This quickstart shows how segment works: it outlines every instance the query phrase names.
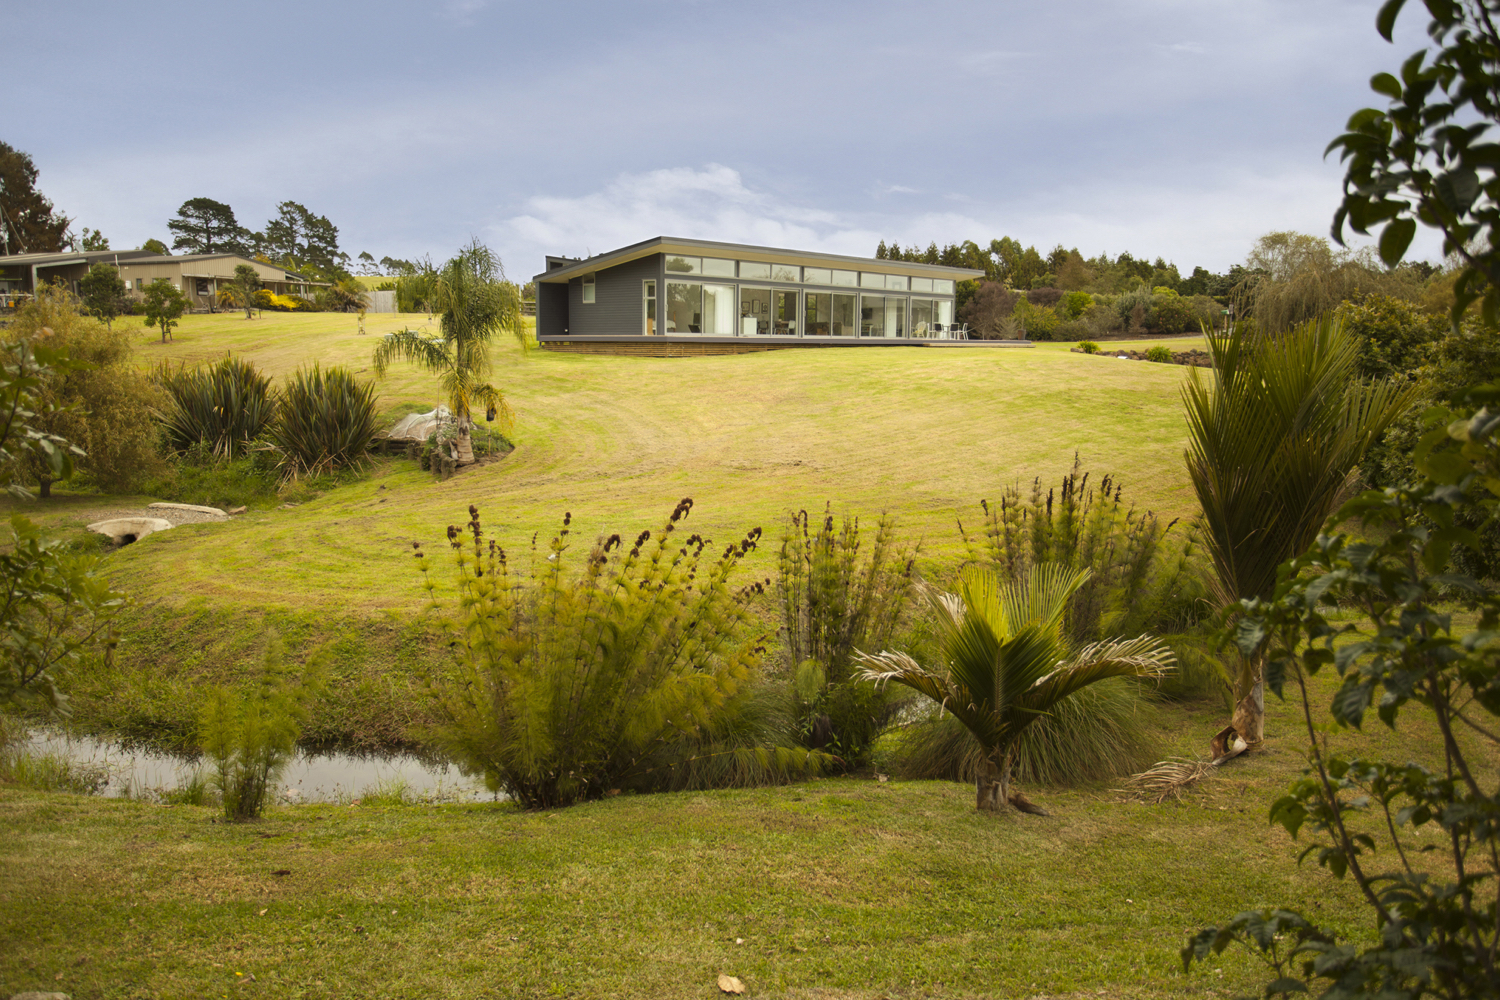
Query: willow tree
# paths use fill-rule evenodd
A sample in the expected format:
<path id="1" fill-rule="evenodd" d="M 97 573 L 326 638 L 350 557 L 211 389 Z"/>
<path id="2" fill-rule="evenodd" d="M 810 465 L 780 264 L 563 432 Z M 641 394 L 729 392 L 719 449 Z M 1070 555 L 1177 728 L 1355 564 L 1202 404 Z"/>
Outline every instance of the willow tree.
<path id="1" fill-rule="evenodd" d="M 1001 811 L 1011 806 L 1033 814 L 1043 812 L 1013 789 L 1014 766 L 1020 738 L 1025 729 L 1080 689 L 1110 677 L 1162 677 L 1175 661 L 1170 650 L 1150 636 L 1106 640 L 1077 649 L 1069 642 L 1063 627 L 1072 595 L 1089 579 L 1090 571 L 1048 563 L 1033 567 L 1024 579 L 1003 585 L 991 569 L 972 567 L 964 572 L 960 595 L 929 593 L 936 621 L 940 662 L 928 669 L 905 653 L 858 654 L 863 678 L 882 685 L 893 680 L 933 699 L 970 731 L 984 752 L 984 762 L 976 778 L 976 807 L 982 811 Z"/>
<path id="2" fill-rule="evenodd" d="M 1326 317 L 1297 325 L 1279 336 L 1251 337 L 1242 324 L 1223 334 L 1207 333 L 1213 363 L 1211 380 L 1193 368 L 1183 389 L 1190 436 L 1185 463 L 1201 507 L 1203 532 L 1214 566 L 1213 595 L 1222 607 L 1246 598 L 1271 598 L 1280 564 L 1310 548 L 1323 524 L 1353 485 L 1357 465 L 1369 447 L 1413 399 L 1413 389 L 1383 381 L 1363 382 L 1356 376 L 1360 345 L 1335 318 Z M 1264 737 L 1264 657 L 1243 658 L 1235 677 L 1235 707 L 1231 724 L 1237 735 L 1253 745 Z"/>
<path id="3" fill-rule="evenodd" d="M 378 376 L 383 376 L 390 363 L 397 359 L 415 363 L 438 375 L 444 397 L 457 425 L 456 458 L 459 465 L 473 464 L 472 433 L 474 411 L 484 412 L 487 420 L 497 420 L 508 426 L 513 415 L 501 392 L 488 381 L 492 368 L 490 345 L 496 335 L 507 330 L 525 346 L 518 288 L 505 280 L 501 260 L 488 248 L 476 240 L 435 271 L 431 303 L 438 318 L 438 336 L 406 329 L 387 335 L 376 348 L 372 362 Z"/>

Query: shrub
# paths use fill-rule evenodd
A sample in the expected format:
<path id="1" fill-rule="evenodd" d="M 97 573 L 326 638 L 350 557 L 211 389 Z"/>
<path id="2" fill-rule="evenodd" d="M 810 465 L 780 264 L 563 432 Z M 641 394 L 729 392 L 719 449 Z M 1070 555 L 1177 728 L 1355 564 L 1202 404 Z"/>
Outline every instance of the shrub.
<path id="1" fill-rule="evenodd" d="M 991 281 L 980 281 L 974 296 L 958 308 L 957 319 L 968 326 L 979 340 L 1001 339 L 1001 324 L 1012 316 L 1018 297 L 1002 283 Z"/>
<path id="2" fill-rule="evenodd" d="M 1143 631 L 1176 631 L 1199 620 L 1206 591 L 1196 535 L 1190 532 L 1178 545 L 1167 541 L 1176 520 L 1165 524 L 1151 511 L 1141 512 L 1123 502 L 1123 486 L 1106 474 L 1089 487 L 1090 476 L 1076 458 L 1072 469 L 1059 484 L 1043 493 L 1038 476 L 1024 498 L 1018 482 L 1005 486 L 997 504 L 981 500 L 983 533 L 972 536 L 960 521 L 959 527 L 973 562 L 993 567 L 1004 582 L 1023 581 L 1038 565 L 1049 564 L 1090 571 L 1090 576 L 1070 597 L 1066 630 L 1074 641 L 1093 641 L 1111 634 L 1138 634 Z"/>
<path id="3" fill-rule="evenodd" d="M 840 756 L 849 769 L 866 764 L 872 744 L 906 696 L 877 688 L 856 675 L 854 659 L 857 650 L 890 648 L 900 619 L 913 598 L 916 548 L 898 548 L 894 518 L 883 516 L 863 558 L 859 555 L 864 539 L 857 520 L 846 515 L 840 525 L 828 508 L 815 530 L 806 511 L 793 513 L 784 529 L 778 560 L 778 596 L 781 602 L 787 663 L 802 741 L 812 748 L 828 748 Z"/>
<path id="4" fill-rule="evenodd" d="M 376 431 L 376 399 L 372 383 L 358 381 L 346 368 L 334 367 L 325 372 L 315 363 L 311 369 L 298 369 L 284 388 L 270 434 L 271 439 L 283 453 L 286 470 L 293 476 L 363 464 Z"/>
<path id="5" fill-rule="evenodd" d="M 1156 330 L 1163 333 L 1175 333 L 1196 329 L 1198 321 L 1197 315 L 1190 301 L 1184 299 L 1171 289 L 1160 288 L 1155 290 L 1151 297 L 1150 316 L 1150 325 Z"/>
<path id="6" fill-rule="evenodd" d="M 1170 349 L 1164 345 L 1154 345 L 1145 352 L 1146 360 L 1150 362 L 1159 363 L 1171 363 L 1172 359 L 1172 354 Z"/>
<path id="7" fill-rule="evenodd" d="M 197 739 L 212 765 L 209 781 L 220 794 L 225 817 L 235 822 L 257 818 L 264 808 L 267 792 L 291 760 L 312 702 L 322 689 L 323 657 L 316 654 L 300 673 L 286 667 L 280 642 L 273 637 L 269 642 L 258 687 L 250 693 L 219 687 L 213 690 L 199 712 Z"/>
<path id="8" fill-rule="evenodd" d="M 45 287 L 34 300 L 19 310 L 12 324 L 13 333 L 26 338 L 44 338 L 51 347 L 65 351 L 77 366 L 52 370 L 35 395 L 35 426 L 67 438 L 86 452 L 76 463 L 94 485 L 105 492 L 128 492 L 159 471 L 163 464 L 158 454 L 158 423 L 155 415 L 166 405 L 165 394 L 133 365 L 130 335 L 80 313 L 78 300 L 61 288 Z M 28 474 L 40 484 L 42 496 L 48 496 L 54 476 L 50 463 L 33 453 L 24 465 Z"/>
<path id="9" fill-rule="evenodd" d="M 1092 335 L 1092 330 L 1084 320 L 1062 320 L 1052 332 L 1053 341 L 1070 342 L 1081 342 L 1087 339 Z"/>
<path id="10" fill-rule="evenodd" d="M 232 459 L 244 453 L 250 442 L 257 440 L 269 430 L 276 415 L 276 400 L 271 390 L 271 380 L 246 361 L 228 356 L 221 360 L 206 366 L 172 372 L 163 367 L 156 376 L 171 397 L 164 424 L 169 446 L 179 454 L 202 442 L 214 458 Z"/>
<path id="11" fill-rule="evenodd" d="M 1033 306 L 1026 299 L 1017 299 L 1013 315 L 1022 324 L 1025 336 L 1030 340 L 1050 341 L 1059 321 L 1057 313 L 1050 307 Z"/>
<path id="12" fill-rule="evenodd" d="M 531 808 L 568 805 L 626 787 L 670 787 L 675 775 L 718 758 L 741 768 L 737 780 L 771 781 L 821 765 L 826 756 L 788 747 L 747 747 L 744 739 L 720 743 L 755 695 L 763 642 L 750 632 L 745 599 L 765 589 L 760 582 L 735 595 L 728 584 L 742 558 L 757 546 L 759 529 L 705 559 L 711 541 L 696 534 L 680 540 L 675 535 L 693 503 L 684 498 L 657 534 L 643 530 L 628 550 L 618 534 L 596 541 L 576 578 L 563 575 L 572 515 L 542 553 L 532 540 L 528 581 L 512 574 L 509 557 L 497 541 L 486 541 L 475 506 L 465 527 L 448 527 L 459 600 L 457 615 L 443 619 L 451 633 L 454 662 L 427 675 L 437 717 L 435 741 L 464 771 Z M 426 590 L 435 595 L 437 586 L 419 542 L 412 543 Z"/>
<path id="13" fill-rule="evenodd" d="M 1084 353 L 1089 354 L 1095 354 L 1099 352 L 1100 348 L 1096 342 L 1089 340 L 1083 340 L 1078 343 L 1078 349 Z"/>
<path id="14" fill-rule="evenodd" d="M 1084 291 L 1071 291 L 1061 296 L 1056 308 L 1063 317 L 1069 320 L 1075 320 L 1081 317 L 1084 313 L 1093 303 L 1093 297 Z"/>

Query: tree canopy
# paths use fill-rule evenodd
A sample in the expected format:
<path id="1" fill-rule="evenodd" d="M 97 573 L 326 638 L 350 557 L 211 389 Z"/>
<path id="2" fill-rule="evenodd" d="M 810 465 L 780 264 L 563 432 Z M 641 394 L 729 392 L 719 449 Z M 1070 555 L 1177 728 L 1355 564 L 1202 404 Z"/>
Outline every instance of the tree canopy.
<path id="1" fill-rule="evenodd" d="M 310 267 L 315 276 L 330 280 L 348 276 L 349 256 L 338 247 L 338 230 L 326 216 L 317 216 L 300 203 L 285 201 L 278 204 L 276 217 L 268 221 L 264 230 L 257 238 L 257 246 L 262 254 L 292 269 L 304 272 Z"/>
<path id="2" fill-rule="evenodd" d="M 56 210 L 53 203 L 36 188 L 38 171 L 29 155 L 0 140 L 0 232 L 5 235 L 0 241 L 0 253 L 34 253 L 61 252 L 70 244 L 69 226 L 72 220 Z"/>
<path id="3" fill-rule="evenodd" d="M 167 222 L 167 227 L 174 237 L 173 248 L 194 254 L 209 253 L 248 253 L 251 234 L 238 223 L 231 206 L 205 197 L 188 199 L 179 207 L 177 216 Z"/>

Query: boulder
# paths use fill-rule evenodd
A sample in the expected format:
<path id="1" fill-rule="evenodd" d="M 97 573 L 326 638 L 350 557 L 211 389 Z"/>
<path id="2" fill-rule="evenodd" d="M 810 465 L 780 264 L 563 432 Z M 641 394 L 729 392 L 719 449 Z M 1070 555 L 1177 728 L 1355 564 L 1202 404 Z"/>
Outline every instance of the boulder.
<path id="1" fill-rule="evenodd" d="M 154 532 L 171 529 L 174 525 L 164 518 L 138 517 L 136 518 L 119 518 L 91 523 L 87 526 L 87 530 L 109 536 L 117 546 L 132 543 Z"/>
<path id="2" fill-rule="evenodd" d="M 393 441 L 412 441 L 421 443 L 438 431 L 441 423 L 451 419 L 451 413 L 445 405 L 427 413 L 411 414 L 397 422 L 386 436 Z"/>

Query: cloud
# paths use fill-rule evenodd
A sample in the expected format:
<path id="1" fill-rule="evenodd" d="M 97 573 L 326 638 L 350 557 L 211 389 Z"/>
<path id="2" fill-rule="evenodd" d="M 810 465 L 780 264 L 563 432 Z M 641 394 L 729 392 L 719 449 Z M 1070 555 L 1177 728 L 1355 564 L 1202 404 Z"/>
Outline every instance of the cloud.
<path id="1" fill-rule="evenodd" d="M 740 172 L 719 163 L 700 167 L 676 167 L 619 175 L 602 190 L 578 195 L 540 195 L 528 199 L 521 214 L 506 219 L 495 227 L 495 235 L 512 256 L 529 252 L 538 258 L 544 253 L 582 255 L 586 251 L 597 253 L 662 235 L 853 254 L 868 254 L 880 236 L 857 220 L 790 201 L 747 185 Z"/>
<path id="2" fill-rule="evenodd" d="M 448 18 L 464 25 L 473 23 L 474 16 L 488 5 L 488 0 L 447 0 L 442 6 L 442 13 Z"/>

